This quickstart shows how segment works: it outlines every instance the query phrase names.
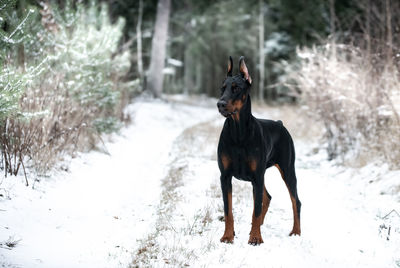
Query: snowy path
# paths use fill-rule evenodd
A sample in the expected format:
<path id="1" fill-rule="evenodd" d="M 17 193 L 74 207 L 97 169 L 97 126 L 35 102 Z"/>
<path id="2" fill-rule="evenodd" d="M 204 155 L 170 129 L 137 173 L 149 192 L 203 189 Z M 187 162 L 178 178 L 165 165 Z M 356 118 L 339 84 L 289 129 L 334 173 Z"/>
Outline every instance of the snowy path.
<path id="1" fill-rule="evenodd" d="M 14 267 L 114 267 L 141 266 L 255 267 L 400 267 L 400 223 L 395 218 L 385 221 L 380 218 L 393 209 L 400 211 L 400 206 L 391 195 L 380 195 L 383 179 L 377 178 L 384 173 L 370 169 L 353 170 L 336 167 L 323 160 L 324 154 L 308 155 L 311 143 L 295 139 L 298 158 L 296 166 L 299 180 L 299 193 L 302 204 L 302 237 L 287 237 L 292 225 L 291 203 L 286 188 L 277 170 L 270 168 L 266 175 L 266 185 L 273 198 L 265 223 L 261 230 L 265 243 L 258 247 L 251 247 L 247 243 L 251 220 L 252 206 L 251 187 L 249 183 L 233 180 L 233 203 L 236 235 L 234 245 L 220 244 L 219 239 L 223 232 L 222 211 L 222 201 L 219 184 L 219 172 L 216 164 L 215 147 L 224 120 L 217 115 L 213 103 L 202 107 L 176 102 L 170 103 L 139 101 L 131 107 L 135 116 L 133 125 L 123 131 L 122 137 L 115 137 L 113 143 L 107 143 L 108 155 L 101 153 L 90 153 L 72 161 L 70 172 L 39 184 L 42 189 L 33 191 L 18 181 L 11 184 L 9 178 L 0 186 L 8 189 L 11 200 L 0 200 L 0 243 L 13 236 L 21 241 L 11 250 L 0 247 L 0 265 Z M 390 239 L 386 241 L 387 231 L 378 227 L 384 223 L 393 227 Z M 267 110 L 263 117 L 269 117 Z"/>
<path id="2" fill-rule="evenodd" d="M 119 266 L 126 267 L 132 259 L 131 252 L 136 246 L 136 240 L 146 233 L 153 219 L 160 192 L 160 178 L 164 177 L 172 143 L 177 136 L 186 128 L 215 115 L 202 108 L 185 105 L 169 105 L 162 103 L 139 102 L 130 107 L 134 113 L 134 124 L 123 132 L 123 137 L 115 137 L 114 142 L 106 144 L 109 155 L 102 153 L 91 153 L 74 160 L 69 173 L 57 178 L 50 178 L 43 193 L 39 190 L 33 191 L 29 188 L 22 187 L 21 182 L 12 177 L 5 179 L 7 183 L 14 179 L 14 185 L 4 187 L 11 188 L 11 200 L 1 200 L 0 205 L 0 242 L 6 241 L 10 237 L 20 241 L 16 247 L 11 250 L 0 248 L 0 265 L 15 267 L 115 267 Z M 42 187 L 40 182 L 36 187 Z M 201 113 L 203 117 L 196 116 Z"/>
<path id="3" fill-rule="evenodd" d="M 400 211 L 400 204 L 391 195 L 380 195 L 381 185 L 377 182 L 382 174 L 387 176 L 385 169 L 374 166 L 354 170 L 334 166 L 325 160 L 325 153 L 308 155 L 311 145 L 309 141 L 296 141 L 297 155 L 297 170 L 299 181 L 299 193 L 303 204 L 302 215 L 302 237 L 288 237 L 292 224 L 291 204 L 288 193 L 278 171 L 274 167 L 266 171 L 266 185 L 273 198 L 262 232 L 265 243 L 258 247 L 252 247 L 247 244 L 251 224 L 252 203 L 251 184 L 237 180 L 233 180 L 233 206 L 236 236 L 234 244 L 220 244 L 219 239 L 223 233 L 224 224 L 220 220 L 223 213 L 219 182 L 219 173 L 216 163 L 215 150 L 223 119 L 219 119 L 203 123 L 186 130 L 176 141 L 172 155 L 179 153 L 178 162 L 173 160 L 170 165 L 171 171 L 180 170 L 181 176 L 170 176 L 165 179 L 174 185 L 173 194 L 177 198 L 169 198 L 166 206 L 161 199 L 160 219 L 157 228 L 139 245 L 133 265 L 140 266 L 162 266 L 169 265 L 181 267 L 191 265 L 198 267 L 393 267 L 400 266 L 400 219 L 382 220 L 381 218 L 393 209 Z M 383 224 L 392 225 L 392 233 L 387 241 L 387 230 L 379 227 Z M 391 179 L 384 177 L 394 185 L 400 173 L 394 172 Z M 167 216 L 167 221 L 162 221 Z"/>

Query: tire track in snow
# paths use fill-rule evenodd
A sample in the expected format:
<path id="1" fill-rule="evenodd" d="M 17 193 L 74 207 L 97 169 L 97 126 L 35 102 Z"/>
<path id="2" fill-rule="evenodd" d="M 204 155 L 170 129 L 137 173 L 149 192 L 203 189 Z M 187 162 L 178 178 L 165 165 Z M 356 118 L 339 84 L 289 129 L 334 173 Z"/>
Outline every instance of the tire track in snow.
<path id="1" fill-rule="evenodd" d="M 189 166 L 194 155 L 207 158 L 208 155 L 204 156 L 204 145 L 210 144 L 215 145 L 215 136 L 208 131 L 210 128 L 210 121 L 205 123 L 200 123 L 196 125 L 185 129 L 175 140 L 170 155 L 175 156 L 171 161 L 169 165 L 169 170 L 166 176 L 162 181 L 161 186 L 162 190 L 160 196 L 160 201 L 157 210 L 157 219 L 155 224 L 154 231 L 150 233 L 142 240 L 140 245 L 133 257 L 133 261 L 130 267 L 156 266 L 169 265 L 181 267 L 190 266 L 198 257 L 196 250 L 187 246 L 187 237 L 201 233 L 211 220 L 209 208 L 205 207 L 192 217 L 181 211 L 183 202 L 188 201 L 184 194 L 188 194 L 181 190 L 187 187 L 187 178 L 190 171 Z M 202 151 L 199 147 L 203 147 Z"/>

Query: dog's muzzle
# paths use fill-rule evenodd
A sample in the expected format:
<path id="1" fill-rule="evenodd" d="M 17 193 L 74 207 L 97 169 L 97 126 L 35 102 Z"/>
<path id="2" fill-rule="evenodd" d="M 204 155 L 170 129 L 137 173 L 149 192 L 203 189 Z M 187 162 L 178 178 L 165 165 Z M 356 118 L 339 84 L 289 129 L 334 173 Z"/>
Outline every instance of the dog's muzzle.
<path id="1" fill-rule="evenodd" d="M 217 106 L 220 113 L 225 117 L 226 117 L 230 115 L 235 114 L 239 111 L 236 110 L 232 112 L 228 112 L 227 107 L 227 102 L 223 100 L 219 100 L 217 103 Z"/>

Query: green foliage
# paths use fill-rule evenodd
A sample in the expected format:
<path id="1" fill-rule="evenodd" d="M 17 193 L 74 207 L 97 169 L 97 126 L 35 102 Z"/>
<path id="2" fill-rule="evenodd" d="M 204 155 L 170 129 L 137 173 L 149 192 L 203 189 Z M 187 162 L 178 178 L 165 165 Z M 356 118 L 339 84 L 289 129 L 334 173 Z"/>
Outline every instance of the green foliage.
<path id="1" fill-rule="evenodd" d="M 107 117 L 105 118 L 95 119 L 93 122 L 93 124 L 96 129 L 99 133 L 105 133 L 109 134 L 113 132 L 115 132 L 119 130 L 121 126 L 121 122 L 117 119 L 119 118 L 111 117 Z"/>
<path id="2" fill-rule="evenodd" d="M 26 77 L 15 69 L 11 68 L 2 68 L 0 71 L 0 127 L 4 124 L 5 119 L 10 116 L 16 116 L 19 112 L 19 100 L 22 94 L 23 89 L 26 85 L 27 81 Z"/>
<path id="3" fill-rule="evenodd" d="M 114 23 L 110 21 L 106 4 L 99 5 L 93 0 L 88 5 L 67 0 L 61 8 L 53 2 L 49 4 L 41 1 L 40 8 L 36 5 L 30 5 L 23 1 L 8 1 L 6 8 L 0 10 L 3 24 L 1 28 L 0 89 L 0 149 L 5 173 L 15 174 L 28 158 L 38 172 L 44 173 L 55 164 L 62 154 L 72 154 L 77 150 L 89 149 L 94 146 L 99 134 L 117 131 L 121 125 L 120 118 L 123 118 L 123 109 L 132 91 L 137 88 L 137 83 L 123 81 L 130 67 L 130 51 L 120 48 L 120 42 L 125 24 L 124 19 L 119 19 Z"/>
<path id="4" fill-rule="evenodd" d="M 329 32 L 329 10 L 327 6 L 330 1 L 310 0 L 301 1 L 293 0 L 271 0 L 271 8 L 276 10 L 275 24 L 277 25 L 279 30 L 287 33 L 296 44 L 305 45 L 311 44 L 319 36 L 326 36 Z"/>
<path id="5" fill-rule="evenodd" d="M 34 40 L 36 35 L 41 27 L 37 26 L 38 16 L 38 12 L 35 6 L 29 5 L 22 7 L 20 3 L 19 7 L 16 0 L 4 0 L 0 6 L 0 100 L 0 125 L 4 125 L 6 119 L 10 117 L 17 117 L 22 118 L 25 116 L 21 109 L 19 102 L 20 98 L 37 74 L 37 68 L 32 66 L 23 71 L 25 60 L 25 55 L 35 57 L 38 50 L 32 49 L 36 46 Z"/>
<path id="6" fill-rule="evenodd" d="M 184 66 L 175 66 L 169 63 L 167 67 L 169 72 L 165 77 L 164 87 L 167 93 L 205 93 L 212 96 L 216 96 L 226 68 L 227 59 L 229 55 L 236 57 L 245 56 L 254 82 L 253 91 L 257 91 L 259 75 L 259 48 L 258 39 L 260 4 L 259 0 L 240 1 L 240 0 L 204 1 L 187 0 L 183 1 L 172 1 L 172 6 L 167 57 L 182 62 Z M 381 20 L 386 18 L 376 12 L 385 7 L 377 1 L 361 1 L 334 0 L 334 18 L 335 32 L 333 33 L 331 27 L 330 1 L 310 0 L 263 0 L 265 8 L 264 17 L 264 30 L 265 42 L 264 46 L 265 62 L 265 83 L 270 91 L 266 96 L 273 99 L 282 97 L 286 100 L 291 100 L 287 87 L 283 86 L 282 82 L 287 74 L 284 65 L 295 60 L 295 51 L 297 46 L 309 46 L 319 43 L 331 35 L 338 40 L 345 38 L 353 40 L 356 35 L 351 34 L 366 28 L 365 23 L 366 19 L 362 11 L 367 2 L 372 6 L 371 16 L 378 16 Z M 134 42 L 132 48 L 136 53 L 135 39 L 138 9 L 138 1 L 112 1 L 110 8 L 113 16 L 122 15 L 127 19 L 127 26 L 125 30 L 125 36 Z M 144 70 L 148 67 L 157 2 L 156 0 L 144 1 L 142 30 L 143 36 L 143 54 Z M 377 26 L 371 28 L 382 29 L 381 35 L 385 36 L 385 22 L 376 18 L 371 23 Z M 392 15 L 393 29 L 396 29 L 397 16 Z M 132 65 L 131 72 L 136 75 L 136 66 Z M 397 6 L 396 1 L 390 1 L 392 7 Z M 395 40 L 397 35 L 392 35 Z"/>
<path id="7" fill-rule="evenodd" d="M 248 2 L 234 0 L 224 1 L 210 2 L 206 5 L 198 2 L 191 2 L 188 7 L 184 7 L 173 14 L 171 29 L 173 37 L 171 41 L 171 57 L 179 59 L 185 62 L 183 67 L 185 73 L 189 73 L 189 82 L 193 83 L 195 90 L 189 85 L 185 84 L 184 87 L 188 87 L 191 93 L 206 93 L 211 96 L 217 96 L 222 79 L 226 74 L 225 72 L 229 55 L 235 57 L 235 69 L 237 70 L 238 62 L 237 64 L 238 56 L 245 55 L 247 63 L 251 66 L 256 65 L 258 27 L 257 26 L 257 9 L 253 8 L 252 1 Z M 178 81 L 183 78 L 177 70 Z M 253 67 L 252 73 L 256 78 L 256 71 Z M 176 84 L 176 80 L 170 80 Z M 167 83 L 167 87 L 173 87 Z"/>
<path id="8" fill-rule="evenodd" d="M 3 64 L 7 56 L 7 61 L 12 62 L 18 60 L 22 60 L 21 55 L 24 51 L 24 49 L 31 50 L 29 54 L 33 56 L 39 52 L 40 47 L 38 47 L 34 40 L 37 38 L 36 35 L 40 30 L 42 25 L 38 24 L 39 18 L 39 13 L 36 6 L 32 5 L 20 6 L 22 4 L 16 5 L 16 1 L 6 0 L 2 9 L 0 6 L 0 64 Z"/>
<path id="9" fill-rule="evenodd" d="M 65 72 L 64 82 L 62 85 L 71 95 L 77 101 L 78 105 L 85 107 L 92 112 L 97 114 L 97 119 L 104 114 L 113 113 L 113 108 L 117 105 L 121 95 L 119 88 L 116 88 L 113 79 L 120 77 L 127 73 L 130 66 L 129 53 L 120 53 L 115 56 L 124 25 L 124 19 L 119 19 L 116 24 L 111 24 L 108 16 L 107 7 L 103 2 L 100 8 L 92 0 L 88 7 L 87 7 L 82 4 L 78 4 L 76 11 L 70 8 L 70 2 L 67 2 L 65 10 L 56 12 L 54 17 L 58 27 L 57 31 L 54 35 L 54 56 L 50 59 L 55 65 L 52 70 L 61 73 Z"/>

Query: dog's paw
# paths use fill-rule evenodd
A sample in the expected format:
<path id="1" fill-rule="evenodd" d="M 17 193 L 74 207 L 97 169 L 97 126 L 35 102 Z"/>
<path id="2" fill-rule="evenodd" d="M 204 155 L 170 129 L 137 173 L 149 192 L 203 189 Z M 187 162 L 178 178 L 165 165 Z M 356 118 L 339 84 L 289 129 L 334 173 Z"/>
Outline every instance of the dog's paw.
<path id="1" fill-rule="evenodd" d="M 248 242 L 248 244 L 256 246 L 257 245 L 261 245 L 259 244 L 264 243 L 262 237 L 260 236 L 253 236 L 251 234 Z"/>
<path id="2" fill-rule="evenodd" d="M 234 239 L 234 233 L 229 235 L 228 234 L 224 234 L 222 238 L 221 237 L 220 242 L 225 243 L 233 243 Z"/>
<path id="3" fill-rule="evenodd" d="M 294 229 L 290 232 L 289 236 L 296 235 L 300 236 L 301 234 L 301 233 L 300 229 Z"/>

